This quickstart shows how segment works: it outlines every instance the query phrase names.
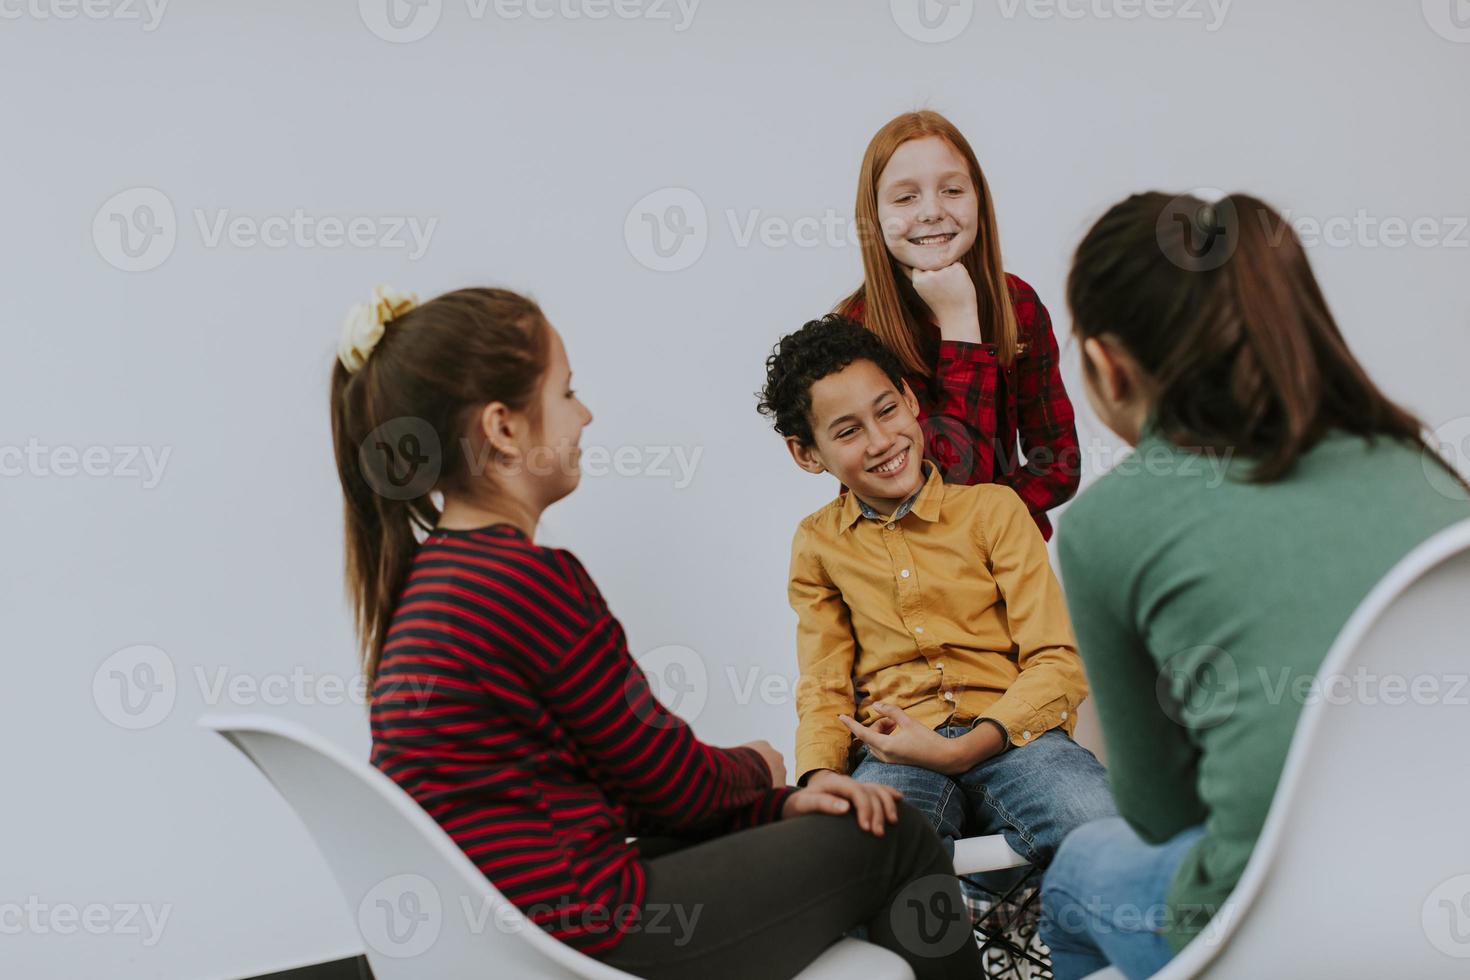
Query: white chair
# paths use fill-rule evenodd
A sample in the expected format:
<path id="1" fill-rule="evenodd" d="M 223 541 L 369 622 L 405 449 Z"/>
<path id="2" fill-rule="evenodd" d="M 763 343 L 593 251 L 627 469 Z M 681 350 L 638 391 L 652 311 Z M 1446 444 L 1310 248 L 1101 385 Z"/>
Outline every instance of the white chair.
<path id="1" fill-rule="evenodd" d="M 1006 927 L 1005 916 L 1016 914 L 1015 907 L 1002 903 L 975 928 L 987 976 L 1020 977 L 1033 975 L 1042 954 L 1037 947 L 1039 940 L 1034 937 L 1035 925 L 1034 919 L 1018 933 Z M 1030 866 L 1030 862 L 1011 848 L 1002 834 L 965 838 L 955 841 L 953 863 L 958 876 Z M 1033 878 L 1007 893 L 1024 894 L 1031 883 L 1040 881 Z M 1031 894 L 1026 906 L 1039 910 L 1039 897 Z"/>
<path id="2" fill-rule="evenodd" d="M 260 715 L 204 716 L 199 723 L 225 737 L 260 769 L 301 818 L 335 878 L 366 947 L 366 955 L 376 980 L 479 980 L 492 975 L 528 980 L 635 980 L 632 976 L 578 953 L 528 921 L 506 900 L 446 833 L 412 798 L 384 774 L 299 724 Z M 915 976 L 901 957 L 873 944 L 844 937 L 798 975 L 800 980 L 845 980 L 852 977 L 910 980 Z"/>
<path id="3" fill-rule="evenodd" d="M 1004 837 L 998 834 L 980 837 L 966 838 L 956 841 L 953 858 L 956 874 L 963 875 L 1002 870 L 1026 866 L 1030 862 L 1011 848 Z"/>
<path id="4" fill-rule="evenodd" d="M 1470 520 L 1441 531 L 1402 559 L 1368 595 L 1337 636 L 1318 673 L 1322 696 L 1305 704 L 1262 833 L 1234 893 L 1209 926 L 1153 979 L 1256 980 L 1260 977 L 1462 979 L 1470 975 L 1470 756 L 1465 747 L 1470 728 L 1470 642 L 1467 637 L 1467 606 L 1470 602 Z M 1092 974 L 1087 980 L 1122 977 L 1111 969 Z"/>

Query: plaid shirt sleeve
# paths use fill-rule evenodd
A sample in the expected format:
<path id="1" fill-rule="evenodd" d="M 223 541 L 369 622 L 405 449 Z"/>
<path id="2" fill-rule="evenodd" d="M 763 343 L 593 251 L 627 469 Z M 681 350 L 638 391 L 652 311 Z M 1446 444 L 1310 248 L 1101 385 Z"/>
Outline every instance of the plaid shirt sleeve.
<path id="1" fill-rule="evenodd" d="M 1042 514 L 1075 496 L 1080 480 L 1080 455 L 1073 408 L 1060 375 L 1058 347 L 1048 312 L 1031 286 L 1008 274 L 1022 340 L 1030 346 L 1028 356 L 1017 359 L 1015 373 L 1018 437 L 1026 462 L 1005 480 L 1034 514 Z"/>
<path id="2" fill-rule="evenodd" d="M 998 422 L 996 407 L 999 360 L 985 345 L 958 341 L 940 341 L 933 388 L 934 397 L 921 423 L 925 436 L 927 454 L 940 468 L 946 482 L 960 484 L 988 483 L 994 479 L 995 465 L 994 441 Z"/>

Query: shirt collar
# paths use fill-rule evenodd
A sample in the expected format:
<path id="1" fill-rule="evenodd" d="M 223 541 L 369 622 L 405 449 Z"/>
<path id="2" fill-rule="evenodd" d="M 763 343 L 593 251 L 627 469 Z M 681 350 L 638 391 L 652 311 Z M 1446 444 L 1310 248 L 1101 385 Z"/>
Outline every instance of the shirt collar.
<path id="1" fill-rule="evenodd" d="M 898 521 L 910 513 L 927 522 L 937 521 L 944 492 L 943 478 L 937 467 L 927 459 L 922 462 L 925 480 L 921 487 L 898 507 L 891 517 L 886 518 L 860 498 L 850 488 L 841 515 L 841 528 L 847 531 L 861 518 L 882 522 Z"/>

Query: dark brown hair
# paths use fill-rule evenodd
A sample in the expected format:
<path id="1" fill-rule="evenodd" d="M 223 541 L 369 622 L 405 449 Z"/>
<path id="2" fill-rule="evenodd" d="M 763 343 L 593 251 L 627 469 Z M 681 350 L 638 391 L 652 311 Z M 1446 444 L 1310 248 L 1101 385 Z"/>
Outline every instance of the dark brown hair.
<path id="1" fill-rule="evenodd" d="M 860 360 L 871 360 L 889 379 L 896 390 L 903 393 L 903 370 L 896 357 L 875 334 L 853 321 L 836 314 L 829 314 L 820 319 L 809 321 L 800 329 L 781 338 L 766 361 L 766 381 L 758 396 L 757 411 L 770 418 L 777 433 L 786 437 L 795 437 L 802 446 L 812 446 L 815 440 L 811 415 L 811 389 L 814 384 Z"/>
<path id="2" fill-rule="evenodd" d="M 534 411 L 549 355 L 549 328 L 539 306 L 523 296 L 501 289 L 472 288 L 446 293 L 391 320 L 363 367 L 352 373 L 338 360 L 332 370 L 330 399 L 334 451 L 345 504 L 346 580 L 369 690 L 375 680 L 387 628 L 420 539 L 415 532 L 431 529 L 440 515 L 432 491 L 465 492 L 476 454 L 468 450 L 467 435 L 484 405 L 498 401 L 514 410 Z"/>
<path id="3" fill-rule="evenodd" d="M 1250 478 L 1261 483 L 1279 479 L 1330 429 L 1402 440 L 1433 452 L 1423 440 L 1421 421 L 1383 394 L 1352 355 L 1314 277 L 1299 239 L 1284 218 L 1260 199 L 1237 193 L 1210 204 L 1194 195 L 1136 194 L 1113 206 L 1088 232 L 1076 250 L 1068 284 L 1068 298 L 1078 339 L 1110 334 L 1135 358 L 1157 387 L 1155 420 L 1161 434 L 1179 444 L 1234 450 L 1255 461 Z"/>
<path id="4" fill-rule="evenodd" d="M 883 126 L 870 141 L 860 166 L 855 213 L 864 268 L 864 284 L 838 304 L 836 312 L 849 317 L 859 302 L 864 303 L 863 321 L 899 358 L 908 372 L 923 377 L 931 376 L 937 351 L 926 350 L 917 316 L 927 308 L 887 248 L 878 214 L 877 191 L 879 178 L 897 149 L 910 140 L 934 136 L 948 141 L 967 163 L 978 199 L 977 212 L 978 227 L 974 243 L 961 260 L 976 288 L 982 339 L 995 344 L 999 360 L 1009 367 L 1017 354 L 1018 326 L 1002 262 L 995 211 L 987 182 L 973 149 L 957 127 L 938 112 L 923 110 L 900 115 Z"/>

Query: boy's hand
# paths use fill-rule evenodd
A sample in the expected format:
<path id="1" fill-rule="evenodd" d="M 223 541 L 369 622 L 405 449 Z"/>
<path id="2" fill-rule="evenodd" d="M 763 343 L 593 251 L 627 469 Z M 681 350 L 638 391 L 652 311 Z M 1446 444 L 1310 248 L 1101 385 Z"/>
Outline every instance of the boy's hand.
<path id="1" fill-rule="evenodd" d="M 982 339 L 978 316 L 978 302 L 975 288 L 967 269 L 960 261 L 936 270 L 906 269 L 915 290 L 931 311 L 940 330 L 941 339 L 980 343 Z"/>
<path id="2" fill-rule="evenodd" d="M 757 740 L 745 744 L 741 747 L 751 748 L 761 755 L 769 770 L 771 777 L 771 786 L 777 787 L 786 785 L 787 776 L 783 758 L 779 752 L 765 740 Z"/>
<path id="3" fill-rule="evenodd" d="M 820 770 L 808 779 L 806 788 L 798 790 L 786 799 L 782 811 L 782 819 L 809 813 L 826 814 L 842 814 L 854 809 L 860 828 L 877 836 L 883 836 L 885 824 L 898 821 L 897 804 L 903 793 L 891 787 L 875 784 L 862 783 L 830 770 Z"/>
<path id="4" fill-rule="evenodd" d="M 959 739 L 946 738 L 909 716 L 903 709 L 880 702 L 873 706 L 880 716 L 871 727 L 865 727 L 847 715 L 838 715 L 840 719 L 856 737 L 866 744 L 871 754 L 880 762 L 915 766 L 952 776 L 966 771 L 979 761 L 966 759 Z"/>

